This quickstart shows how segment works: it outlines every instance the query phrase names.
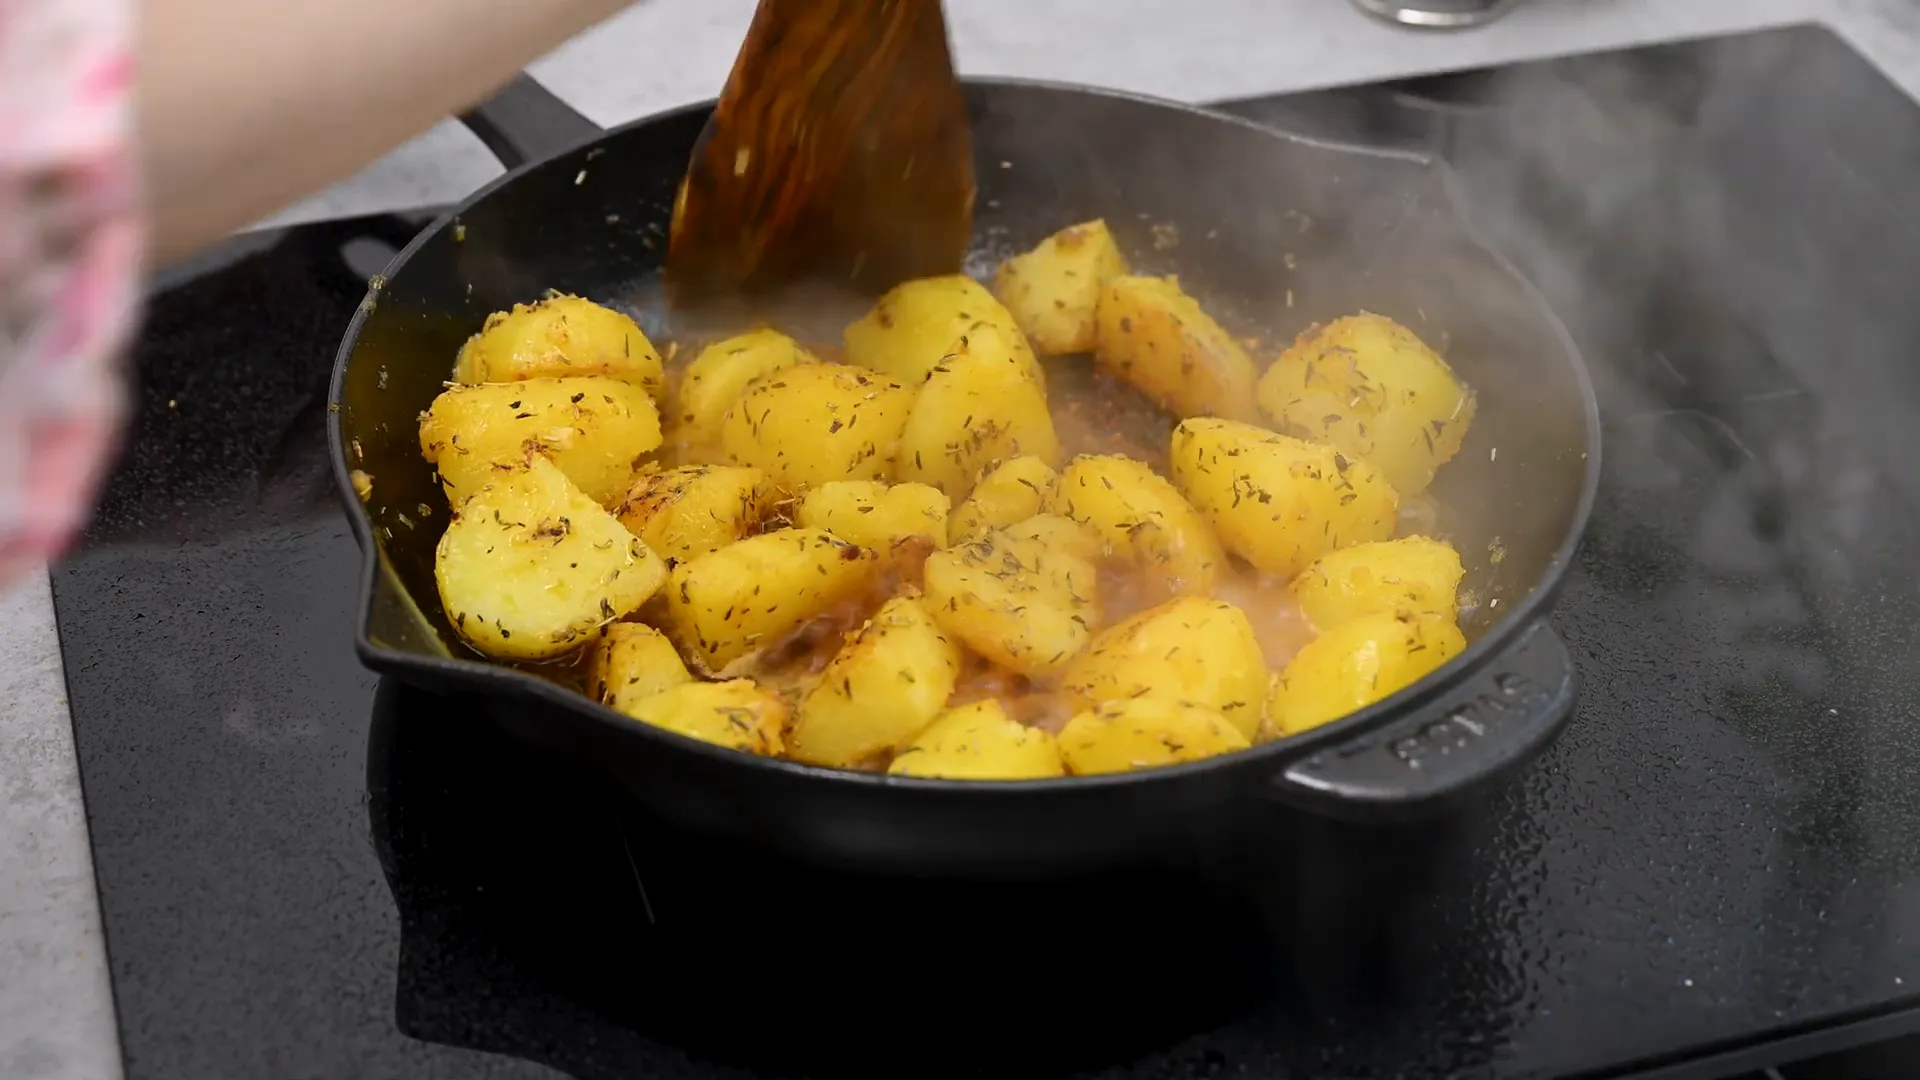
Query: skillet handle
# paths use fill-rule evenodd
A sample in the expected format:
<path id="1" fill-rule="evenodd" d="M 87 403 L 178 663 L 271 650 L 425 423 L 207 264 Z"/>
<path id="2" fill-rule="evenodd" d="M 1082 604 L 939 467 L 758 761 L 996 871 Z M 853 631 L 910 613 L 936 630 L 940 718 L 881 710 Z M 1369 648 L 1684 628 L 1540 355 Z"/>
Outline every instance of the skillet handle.
<path id="1" fill-rule="evenodd" d="M 1564 728 L 1573 708 L 1578 678 L 1566 646 L 1544 619 L 1527 630 L 1506 653 L 1495 658 L 1471 678 L 1393 722 L 1297 760 L 1271 782 L 1278 799 L 1321 816 L 1350 820 L 1395 820 L 1426 816 L 1506 775 L 1542 753 Z"/>
<path id="2" fill-rule="evenodd" d="M 526 164 L 550 159 L 600 137 L 605 130 L 569 105 L 523 71 L 491 97 L 458 116 L 460 121 L 469 128 L 509 171 Z"/>

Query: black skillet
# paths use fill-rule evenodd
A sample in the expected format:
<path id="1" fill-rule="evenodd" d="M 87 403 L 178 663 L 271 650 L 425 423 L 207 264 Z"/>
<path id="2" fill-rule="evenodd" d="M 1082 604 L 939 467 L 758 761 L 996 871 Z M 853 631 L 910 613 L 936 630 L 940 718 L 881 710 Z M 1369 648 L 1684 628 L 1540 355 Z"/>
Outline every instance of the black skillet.
<path id="1" fill-rule="evenodd" d="M 688 107 L 603 132 L 524 76 L 465 120 L 511 171 L 420 234 L 372 286 L 341 347 L 331 393 L 330 439 L 350 519 L 367 555 L 356 647 L 369 668 L 433 690 L 469 696 L 475 723 L 494 723 L 531 749 L 572 758 L 678 826 L 833 866 L 896 874 L 989 876 L 1061 873 L 1176 858 L 1255 819 L 1278 843 L 1327 821 L 1410 825 L 1470 802 L 1544 750 L 1565 724 L 1574 701 L 1574 668 L 1546 616 L 1590 512 L 1599 468 L 1599 422 L 1591 383 L 1566 334 L 1529 285 L 1474 237 L 1457 209 L 1447 168 L 1424 152 L 1332 144 L 1284 134 L 1206 109 L 1079 87 L 999 80 L 968 80 L 979 186 L 971 269 L 980 270 L 1069 223 L 1102 216 L 1143 271 L 1174 272 L 1233 329 L 1283 341 L 1312 322 L 1363 309 L 1394 316 L 1440 347 L 1481 399 L 1467 445 L 1436 482 L 1441 529 L 1468 564 L 1467 652 L 1419 684 L 1335 724 L 1239 754 L 1144 773 L 1016 784 L 928 781 L 828 770 L 728 752 L 630 721 L 558 685 L 472 656 L 449 632 L 433 582 L 433 553 L 448 507 L 416 445 L 416 419 L 442 387 L 457 349 L 490 312 L 556 288 L 637 311 L 649 329 L 674 192 L 711 105 Z M 356 469 L 374 478 L 364 505 L 350 479 Z"/>

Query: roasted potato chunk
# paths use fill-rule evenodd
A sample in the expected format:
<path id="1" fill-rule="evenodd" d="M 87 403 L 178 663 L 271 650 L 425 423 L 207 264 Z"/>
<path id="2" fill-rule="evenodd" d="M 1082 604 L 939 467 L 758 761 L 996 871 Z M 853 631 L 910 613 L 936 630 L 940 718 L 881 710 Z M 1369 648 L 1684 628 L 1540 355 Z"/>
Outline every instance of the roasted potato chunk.
<path id="1" fill-rule="evenodd" d="M 1194 761 L 1250 747 L 1250 740 L 1232 723 L 1215 710 L 1202 705 L 1151 698 L 1110 701 L 1070 719 L 1057 739 L 1059 750 L 1070 773 L 1081 775 L 1122 772 Z"/>
<path id="2" fill-rule="evenodd" d="M 1045 731 L 1011 720 L 997 701 L 985 700 L 945 711 L 898 752 L 887 770 L 894 775 L 960 780 L 1017 780 L 1050 778 L 1064 776 L 1064 766 L 1055 739 Z"/>
<path id="3" fill-rule="evenodd" d="M 1097 570 L 1091 562 L 1071 552 L 1047 546 L 1041 539 L 995 530 L 979 541 L 933 553 L 924 563 L 925 604 L 942 628 L 990 661 L 1022 674 L 1034 675 L 1058 670 L 1085 645 L 1099 619 Z"/>
<path id="4" fill-rule="evenodd" d="M 1125 619 L 1099 634 L 1065 670 L 1061 685 L 1073 698 L 1077 709 L 1089 710 L 1104 702 L 1146 697 L 1204 705 L 1217 711 L 1250 740 L 1259 730 L 1269 686 L 1269 674 L 1258 637 L 1246 615 L 1232 604 L 1196 597 L 1183 597 Z"/>
<path id="5" fill-rule="evenodd" d="M 1465 649 L 1465 639 L 1452 620 L 1426 613 L 1364 615 L 1341 624 L 1305 645 L 1273 682 L 1266 708 L 1266 722 L 1279 736 L 1294 735 L 1340 718 L 1391 695 L 1423 678 Z"/>
<path id="6" fill-rule="evenodd" d="M 419 435 L 423 456 L 435 465 L 452 506 L 489 481 L 497 468 L 522 465 L 531 453 L 546 456 L 588 497 L 605 506 L 619 499 L 632 479 L 638 459 L 661 445 L 657 408 L 642 388 L 607 377 L 572 378 L 532 378 L 522 381 L 451 387 L 440 394 L 421 418 Z"/>
<path id="7" fill-rule="evenodd" d="M 1257 373 L 1253 362 L 1241 345 L 1180 289 L 1177 278 L 1121 276 L 1108 281 L 1101 291 L 1098 309 L 1095 357 L 1101 366 L 1179 417 L 1214 416 L 1243 420 L 1257 419 L 1254 397 Z"/>
<path id="8" fill-rule="evenodd" d="M 1404 612 L 1436 614 L 1451 622 L 1458 617 L 1458 587 L 1464 575 L 1459 553 L 1448 543 L 1423 536 L 1409 536 L 1398 539 L 1360 544 L 1323 555 L 1292 581 L 1292 590 L 1308 620 L 1322 633 L 1361 616 Z"/>
<path id="9" fill-rule="evenodd" d="M 1278 358 L 1258 383 L 1258 403 L 1269 418 L 1284 430 L 1326 444 L 1374 464 L 1402 496 L 1424 492 L 1437 469 L 1458 453 L 1475 413 L 1475 398 L 1442 358 L 1405 327 L 1385 317 L 1364 312 L 1307 329 Z"/>
<path id="10" fill-rule="evenodd" d="M 1264 571 L 1289 578 L 1326 553 L 1355 544 L 1387 539 L 1396 521 L 1397 495 L 1376 468 L 1333 449 L 1230 420 L 1201 418 L 1184 421 L 1175 429 L 1171 442 L 1171 470 L 1178 487 L 1212 524 L 1224 546 Z"/>
<path id="11" fill-rule="evenodd" d="M 763 469 L 776 485 L 795 491 L 833 480 L 885 478 L 892 468 L 895 449 L 916 396 L 897 383 L 855 366 L 832 364 L 804 364 L 783 368 L 754 381 L 739 400 L 729 407 L 721 422 L 721 446 L 730 463 Z"/>
<path id="12" fill-rule="evenodd" d="M 790 754 L 800 762 L 851 768 L 905 744 L 930 723 L 944 707 L 958 679 L 962 655 L 957 645 L 939 628 L 916 596 L 894 597 L 848 639 L 800 705 L 789 741 Z"/>
<path id="13" fill-rule="evenodd" d="M 663 470 L 652 466 L 643 469 L 615 513 L 623 524 L 672 566 L 758 533 L 774 502 L 774 491 L 763 471 L 745 466 L 695 465 Z"/>
<path id="14" fill-rule="evenodd" d="M 889 485 L 876 481 L 833 481 L 809 490 L 798 505 L 796 523 L 803 527 L 821 529 L 848 541 L 884 554 L 896 545 L 916 537 L 926 540 L 933 549 L 947 546 L 949 499 L 935 488 L 920 484 Z"/>
<path id="15" fill-rule="evenodd" d="M 1097 530 L 1086 524 L 1056 514 L 1040 513 L 997 530 L 1005 537 L 1022 542 L 1037 542 L 1043 550 L 1066 554 L 1092 563 L 1112 555 L 1111 549 Z"/>
<path id="16" fill-rule="evenodd" d="M 724 674 L 731 663 L 779 640 L 829 608 L 859 595 L 874 575 L 876 560 L 874 552 L 815 529 L 790 529 L 751 537 L 679 564 L 673 571 L 668 590 L 669 626 L 688 657 L 710 674 Z"/>
<path id="17" fill-rule="evenodd" d="M 1018 522 L 1039 513 L 1057 478 L 1055 470 L 1040 458 L 1028 455 L 1011 458 L 986 471 L 974 485 L 971 493 L 952 515 L 949 532 L 956 543 L 972 542 L 991 530 Z"/>
<path id="18" fill-rule="evenodd" d="M 1083 455 L 1064 467 L 1046 504 L 1048 512 L 1085 523 L 1097 531 L 1115 553 L 1123 555 L 1144 574 L 1153 587 L 1169 595 L 1204 595 L 1210 592 L 1226 558 L 1213 529 L 1177 489 L 1143 462 L 1117 455 Z"/>
<path id="19" fill-rule="evenodd" d="M 633 703 L 622 712 L 641 722 L 722 747 L 767 756 L 779 755 L 785 751 L 784 732 L 790 720 L 790 710 L 780 697 L 744 678 L 721 682 L 685 682 Z"/>
<path id="20" fill-rule="evenodd" d="M 748 386 L 758 378 L 786 367 L 819 362 L 790 337 L 772 329 L 759 329 L 709 345 L 680 373 L 671 424 L 678 444 L 693 447 L 718 446 L 722 420 L 727 410 L 743 396 Z"/>
<path id="21" fill-rule="evenodd" d="M 628 713 L 635 703 L 693 679 L 670 640 L 655 628 L 638 623 L 620 622 L 603 627 L 601 639 L 591 649 L 587 686 L 596 698 L 617 711 Z"/>
<path id="22" fill-rule="evenodd" d="M 555 295 L 531 304 L 516 304 L 510 312 L 496 312 L 488 317 L 481 332 L 469 339 L 458 353 L 453 380 L 465 384 L 507 382 L 535 378 L 581 376 L 607 376 L 638 386 L 658 401 L 664 390 L 663 364 L 660 355 L 631 317 L 577 296 Z"/>
<path id="23" fill-rule="evenodd" d="M 848 326 L 844 333 L 847 362 L 883 373 L 909 387 L 917 386 L 954 349 L 957 340 L 980 322 L 992 325 L 1005 333 L 1012 357 L 1044 387 L 1039 364 L 1012 315 L 981 284 L 968 277 L 956 274 L 907 281 L 886 293 L 864 317 Z"/>
<path id="24" fill-rule="evenodd" d="M 501 467 L 455 511 L 436 551 L 435 575 L 444 610 L 457 633 L 484 654 L 502 659 L 537 660 L 555 657 L 575 649 L 602 626 L 635 611 L 659 589 L 667 574 L 664 563 L 610 514 L 582 492 L 551 462 L 537 454 L 522 464 Z"/>
<path id="25" fill-rule="evenodd" d="M 1017 332 L 977 322 L 956 341 L 952 350 L 927 374 L 900 437 L 894 475 L 898 480 L 929 484 L 957 500 L 966 498 L 981 470 L 1000 460 L 1029 455 L 1050 464 L 1059 460 L 1059 445 L 1042 383 L 1021 365 Z"/>
<path id="26" fill-rule="evenodd" d="M 1040 356 L 1090 352 L 1096 347 L 1096 315 L 1101 287 L 1111 279 L 1128 274 L 1128 267 L 1104 221 L 1098 219 L 1062 229 L 1028 252 L 1006 259 L 997 270 L 993 290 Z"/>

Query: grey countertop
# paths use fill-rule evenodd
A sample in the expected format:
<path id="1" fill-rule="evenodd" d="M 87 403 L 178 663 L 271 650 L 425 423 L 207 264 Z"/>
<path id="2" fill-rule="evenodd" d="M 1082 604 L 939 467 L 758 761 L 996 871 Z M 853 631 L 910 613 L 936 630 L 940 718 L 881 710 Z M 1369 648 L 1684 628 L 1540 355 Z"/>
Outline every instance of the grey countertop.
<path id="1" fill-rule="evenodd" d="M 1042 0 L 1013 7 L 1000 0 L 947 0 L 960 65 L 965 73 L 1048 77 L 1197 102 L 1299 90 L 1812 21 L 1828 24 L 1911 94 L 1920 99 L 1920 11 L 1907 0 L 1532 0 L 1491 26 L 1455 35 L 1404 31 L 1363 17 L 1345 0 L 1180 0 L 1177 18 L 1167 19 L 1168 0 Z M 114 1015 L 48 579 L 38 573 L 0 599 L 0 1075 L 13 1080 L 111 1080 L 121 1075 Z M 592 119 L 608 125 L 713 95 L 723 79 L 754 5 L 752 0 L 649 0 L 534 64 L 534 73 Z M 451 202 L 498 174 L 498 167 L 472 137 L 450 121 L 423 134 L 349 180 L 261 223 L 266 226 Z"/>

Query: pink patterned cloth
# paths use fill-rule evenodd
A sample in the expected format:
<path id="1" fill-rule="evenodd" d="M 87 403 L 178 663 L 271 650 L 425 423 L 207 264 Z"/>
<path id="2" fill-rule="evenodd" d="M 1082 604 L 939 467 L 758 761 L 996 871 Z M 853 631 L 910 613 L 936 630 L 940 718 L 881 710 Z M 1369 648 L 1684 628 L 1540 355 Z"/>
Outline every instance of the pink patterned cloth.
<path id="1" fill-rule="evenodd" d="M 143 237 L 136 169 L 133 107 L 133 0 L 0 0 L 0 585 L 62 552 L 82 525 L 114 448 L 125 405 L 118 364 L 138 300 Z"/>

